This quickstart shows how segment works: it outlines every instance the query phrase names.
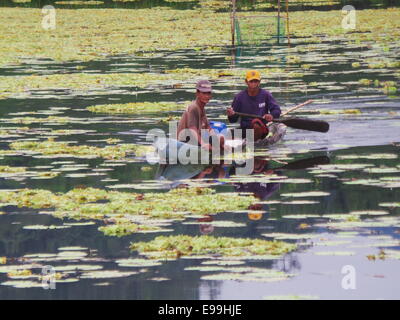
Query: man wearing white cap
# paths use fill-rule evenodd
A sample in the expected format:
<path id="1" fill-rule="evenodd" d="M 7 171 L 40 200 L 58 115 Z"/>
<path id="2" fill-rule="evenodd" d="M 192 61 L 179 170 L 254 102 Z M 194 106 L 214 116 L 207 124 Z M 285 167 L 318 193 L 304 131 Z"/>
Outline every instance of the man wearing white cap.
<path id="1" fill-rule="evenodd" d="M 205 139 L 202 137 L 201 130 L 203 129 L 207 130 L 210 136 L 215 135 L 214 130 L 210 126 L 208 119 L 205 112 L 205 107 L 211 98 L 212 92 L 211 83 L 207 80 L 201 80 L 197 82 L 196 89 L 196 100 L 192 101 L 183 114 L 178 125 L 177 135 L 179 141 L 188 142 L 190 138 L 188 136 L 188 130 L 199 146 L 200 146 L 207 150 L 212 150 L 212 146 L 210 144 L 210 139 Z M 224 139 L 221 135 L 219 138 L 221 149 L 224 145 Z"/>

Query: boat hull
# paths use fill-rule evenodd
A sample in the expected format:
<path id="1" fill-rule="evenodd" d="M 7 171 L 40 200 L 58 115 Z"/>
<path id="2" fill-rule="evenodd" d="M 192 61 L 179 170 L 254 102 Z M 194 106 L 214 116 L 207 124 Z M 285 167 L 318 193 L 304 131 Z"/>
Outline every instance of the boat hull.
<path id="1" fill-rule="evenodd" d="M 186 143 L 170 138 L 161 138 L 156 140 L 155 145 L 156 153 L 160 159 L 160 163 L 171 164 L 179 163 L 182 164 L 209 164 L 211 159 L 221 159 L 222 155 L 220 150 L 214 150 L 210 152 L 197 145 Z M 273 145 L 282 140 L 286 132 L 286 125 L 279 123 L 272 123 L 269 127 L 270 134 L 265 138 L 254 143 L 254 147 L 265 147 Z M 226 144 L 230 146 L 233 153 L 242 152 L 245 150 L 242 140 L 227 140 Z M 246 142 L 247 146 L 248 142 Z"/>

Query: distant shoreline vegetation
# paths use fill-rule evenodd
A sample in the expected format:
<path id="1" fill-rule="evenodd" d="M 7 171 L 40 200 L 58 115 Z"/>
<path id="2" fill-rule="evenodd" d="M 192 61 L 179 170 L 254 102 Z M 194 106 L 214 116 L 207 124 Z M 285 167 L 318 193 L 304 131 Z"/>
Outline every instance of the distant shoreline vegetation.
<path id="1" fill-rule="evenodd" d="M 231 0 L 137 0 L 0 0 L 0 6 L 5 7 L 23 7 L 40 8 L 46 5 L 53 5 L 59 8 L 91 8 L 95 7 L 102 8 L 124 8 L 139 9 L 161 7 L 168 7 L 179 10 L 202 8 L 218 12 L 223 12 L 230 11 L 231 5 Z M 396 6 L 400 6 L 400 0 L 289 0 L 289 4 L 290 10 L 307 10 L 311 9 L 316 10 L 322 10 L 339 9 L 346 5 L 354 5 L 357 9 L 378 8 L 384 8 Z M 237 0 L 237 11 L 276 11 L 278 0 Z M 285 0 L 281 0 L 282 7 L 285 8 Z"/>
<path id="2" fill-rule="evenodd" d="M 44 59 L 55 62 L 75 61 L 86 62 L 118 55 L 150 56 L 161 52 L 188 49 L 205 52 L 219 52 L 228 48 L 231 44 L 230 12 L 216 12 L 208 9 L 178 10 L 167 7 L 159 7 L 155 9 L 120 10 L 104 9 L 96 6 L 80 11 L 57 7 L 56 28 L 49 30 L 42 29 L 43 14 L 39 8 L 32 8 L 28 6 L 24 8 L 2 8 L 2 18 L 7 22 L 2 25 L 4 38 L 0 56 L 1 66 L 25 64 L 28 59 Z M 354 43 L 358 45 L 372 41 L 384 47 L 385 52 L 390 53 L 390 45 L 398 41 L 400 29 L 398 16 L 400 12 L 399 8 L 361 10 L 357 11 L 357 25 L 355 30 L 346 30 L 342 28 L 342 10 L 318 11 L 294 11 L 290 13 L 290 35 L 292 39 L 301 38 L 302 43 L 318 44 L 324 41 L 340 38 L 343 43 Z M 294 65 L 300 61 L 295 58 L 287 61 Z M 309 63 L 302 63 L 305 70 L 311 67 Z M 252 11 L 240 14 L 244 16 L 253 15 Z M 266 32 L 266 40 L 272 36 L 271 32 Z M 362 65 L 360 61 L 354 61 L 353 68 L 357 68 L 357 62 Z M 156 77 L 164 77 L 166 74 L 160 74 Z"/>

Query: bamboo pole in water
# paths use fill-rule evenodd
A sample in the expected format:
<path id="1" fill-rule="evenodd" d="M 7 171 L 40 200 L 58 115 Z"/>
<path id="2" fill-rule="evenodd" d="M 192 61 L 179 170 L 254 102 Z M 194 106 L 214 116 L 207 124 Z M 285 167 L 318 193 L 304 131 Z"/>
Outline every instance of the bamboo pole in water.
<path id="1" fill-rule="evenodd" d="M 280 42 L 280 24 L 281 8 L 281 0 L 278 0 L 278 12 L 277 29 L 277 41 L 279 45 Z"/>
<path id="2" fill-rule="evenodd" d="M 288 45 L 290 48 L 290 38 L 289 21 L 289 0 L 286 0 L 286 19 L 287 33 Z"/>
<path id="3" fill-rule="evenodd" d="M 235 46 L 235 28 L 236 10 L 236 0 L 232 0 L 232 4 L 231 21 L 231 30 L 232 42 L 232 46 Z"/>

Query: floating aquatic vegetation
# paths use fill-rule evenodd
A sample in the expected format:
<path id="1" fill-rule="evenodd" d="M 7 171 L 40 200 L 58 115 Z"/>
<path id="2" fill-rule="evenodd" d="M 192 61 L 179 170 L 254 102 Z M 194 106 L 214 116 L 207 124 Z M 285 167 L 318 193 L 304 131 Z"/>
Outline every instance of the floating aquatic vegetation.
<path id="1" fill-rule="evenodd" d="M 310 179 L 292 178 L 284 178 L 279 180 L 279 183 L 283 183 L 298 184 L 304 184 L 310 183 L 314 182 Z"/>
<path id="2" fill-rule="evenodd" d="M 132 258 L 128 259 L 124 259 L 116 260 L 116 263 L 121 267 L 149 267 L 158 266 L 162 264 L 163 263 L 153 260 L 144 259 L 136 258 Z"/>
<path id="3" fill-rule="evenodd" d="M 219 220 L 217 221 L 207 222 L 207 226 L 208 225 L 216 227 L 231 227 L 235 228 L 240 227 L 245 227 L 246 225 L 245 223 L 241 223 L 230 221 L 223 221 Z M 203 222 L 184 222 L 181 224 L 190 225 L 201 225 L 205 223 Z"/>
<path id="4" fill-rule="evenodd" d="M 353 179 L 350 181 L 343 181 L 343 184 L 354 185 L 362 185 L 379 187 L 384 188 L 399 188 L 400 186 L 400 177 L 381 177 L 378 179 Z"/>
<path id="5" fill-rule="evenodd" d="M 277 255 L 281 255 L 296 249 L 295 245 L 279 241 L 270 241 L 255 239 L 248 239 L 221 237 L 203 236 L 194 237 L 181 235 L 179 236 L 160 236 L 149 242 L 139 242 L 131 244 L 131 249 L 151 258 L 178 258 L 182 256 L 192 256 L 208 254 L 214 254 L 224 256 L 264 255 L 266 254 Z"/>
<path id="6" fill-rule="evenodd" d="M 296 228 L 301 230 L 306 229 L 312 228 L 310 227 L 312 226 L 306 223 L 302 223 Z"/>
<path id="7" fill-rule="evenodd" d="M 4 118 L 3 117 L 2 122 L 11 123 L 24 124 L 45 123 L 60 124 L 64 124 L 77 121 L 81 121 L 82 120 L 76 118 L 66 117 L 50 116 L 45 118 L 31 117 L 22 117 L 8 118 Z"/>
<path id="8" fill-rule="evenodd" d="M 335 114 L 361 114 L 361 111 L 358 109 L 348 109 L 336 110 L 332 110 L 320 109 L 322 110 L 318 110 L 320 114 L 330 114 L 328 115 Z"/>
<path id="9" fill-rule="evenodd" d="M 31 270 L 29 269 L 20 269 L 22 270 L 18 270 L 12 271 L 7 273 L 7 277 L 9 278 L 16 279 L 22 279 L 31 278 L 33 274 Z"/>
<path id="10" fill-rule="evenodd" d="M 400 251 L 398 250 L 393 250 L 385 249 L 384 254 L 385 259 L 393 259 L 400 260 Z"/>
<path id="11" fill-rule="evenodd" d="M 59 174 L 59 172 L 50 171 L 48 172 L 39 172 L 38 171 L 37 176 L 30 178 L 33 179 L 38 180 L 51 179 L 57 177 Z"/>
<path id="12" fill-rule="evenodd" d="M 100 282 L 102 283 L 96 283 L 92 285 L 94 286 L 109 286 L 112 284 L 109 282 Z"/>
<path id="13" fill-rule="evenodd" d="M 208 261 L 204 261 L 200 264 L 205 265 L 214 265 L 223 266 L 240 265 L 245 264 L 245 261 L 235 260 L 212 260 Z"/>
<path id="14" fill-rule="evenodd" d="M 4 166 L 0 166 L 0 175 L 4 173 L 8 173 L 6 174 L 13 173 L 24 173 L 26 172 L 26 168 L 24 167 L 16 167 Z"/>
<path id="15" fill-rule="evenodd" d="M 74 12 L 67 10 L 57 19 L 57 25 L 68 26 L 56 29 L 38 36 L 41 26 L 36 24 L 41 12 L 36 9 L 26 8 L 28 12 L 19 14 L 12 10 L 7 9 L 4 13 L 6 19 L 10 19 L 11 23 L 4 26 L 4 33 L 10 34 L 14 41 L 7 39 L 8 50 L 15 50 L 21 56 L 45 56 L 59 61 L 74 60 L 93 60 L 106 55 L 112 55 L 120 53 L 132 54 L 147 51 L 156 51 L 162 49 L 175 49 L 200 46 L 229 44 L 229 26 L 224 21 L 229 18 L 227 13 L 220 14 L 190 10 L 175 10 L 160 7 L 156 10 L 148 9 L 122 10 L 95 9 L 96 15 L 88 8 L 78 15 Z M 18 57 L 7 54 L 7 50 L 1 50 L 1 54 L 3 63 L 22 62 Z M 34 30 L 33 39 L 34 45 L 29 41 L 27 36 L 28 30 Z M 26 23 L 19 29 L 13 19 L 19 20 L 23 19 Z M 207 32 L 208 37 L 201 37 L 195 32 Z M 101 22 L 104 33 L 99 33 L 97 26 Z M 143 20 L 145 16 L 147 28 L 143 30 Z M 111 38 L 107 34 L 114 34 L 121 35 Z M 180 28 L 176 28 L 176 20 L 179 20 Z M 228 37 L 224 40 L 224 34 Z M 125 31 L 123 36 L 121 30 Z"/>
<path id="16" fill-rule="evenodd" d="M 14 204 L 20 207 L 41 208 L 46 208 L 55 207 L 58 199 L 56 195 L 49 191 L 45 190 L 37 190 L 23 189 L 18 191 L 4 191 L 0 193 L 0 201 L 6 203 Z"/>
<path id="17" fill-rule="evenodd" d="M 61 247 L 57 249 L 60 251 L 80 251 L 87 250 L 89 249 L 85 247 L 73 246 L 71 247 Z"/>
<path id="18" fill-rule="evenodd" d="M 377 168 L 370 168 L 364 169 L 365 172 L 370 173 L 396 173 L 400 172 L 400 169 L 398 168 L 392 167 L 394 168 L 386 167 L 381 167 Z"/>
<path id="19" fill-rule="evenodd" d="M 26 270 L 30 269 L 39 268 L 41 267 L 41 265 L 35 264 L 23 264 L 21 265 L 8 265 L 0 266 L 0 273 L 7 273 L 14 272 L 20 270 Z"/>
<path id="20" fill-rule="evenodd" d="M 70 265 L 60 266 L 56 266 L 54 267 L 57 272 L 61 272 L 80 271 L 92 271 L 99 270 L 103 269 L 103 266 L 99 265 L 84 265 L 72 264 Z"/>
<path id="21" fill-rule="evenodd" d="M 26 225 L 28 226 L 24 226 L 23 229 L 30 230 L 49 230 L 64 229 L 68 228 L 71 226 L 66 226 L 60 225 L 62 226 L 56 225 Z"/>
<path id="22" fill-rule="evenodd" d="M 86 272 L 81 275 L 82 280 L 83 279 L 97 279 L 116 278 L 122 278 L 137 274 L 139 272 L 124 272 L 116 270 L 96 270 L 94 271 Z"/>
<path id="23" fill-rule="evenodd" d="M 281 196 L 286 197 L 314 197 L 327 196 L 331 194 L 327 192 L 317 191 L 313 191 L 315 192 L 307 192 L 289 193 L 285 193 L 281 194 Z"/>
<path id="24" fill-rule="evenodd" d="M 282 218 L 293 219 L 301 219 L 314 218 L 318 218 L 322 217 L 320 215 L 308 214 L 295 214 L 291 215 L 283 215 Z"/>
<path id="25" fill-rule="evenodd" d="M 201 277 L 202 280 L 220 280 L 243 281 L 269 282 L 282 281 L 287 280 L 294 276 L 293 274 L 288 274 L 284 272 L 276 270 L 271 269 L 255 268 L 248 268 L 250 267 L 242 269 L 240 268 L 233 268 L 223 270 L 229 272 L 207 275 Z"/>
<path id="26" fill-rule="evenodd" d="M 265 233 L 267 234 L 262 234 L 262 236 L 279 240 L 297 240 L 310 239 L 318 237 L 318 235 L 309 233 L 307 234 L 300 234 L 282 233 Z"/>
<path id="27" fill-rule="evenodd" d="M 155 277 L 147 279 L 150 281 L 156 281 L 158 282 L 171 280 L 170 278 L 162 277 Z"/>
<path id="28" fill-rule="evenodd" d="M 352 256 L 356 254 L 355 252 L 349 251 L 317 251 L 319 252 L 314 252 L 314 255 L 329 256 Z"/>
<path id="29" fill-rule="evenodd" d="M 316 224 L 313 226 L 320 227 L 325 227 L 332 230 L 348 230 L 361 228 L 380 227 L 387 227 L 391 225 L 395 225 L 397 223 L 393 223 L 386 221 L 377 219 L 375 220 L 361 220 L 355 216 L 354 215 L 355 219 L 353 221 L 352 219 L 345 221 L 334 222 L 320 223 Z"/>
<path id="30" fill-rule="evenodd" d="M 206 272 L 221 271 L 225 271 L 228 269 L 225 267 L 221 266 L 217 266 L 213 265 L 215 266 L 201 266 L 187 267 L 183 270 L 188 271 L 195 271 Z"/>
<path id="31" fill-rule="evenodd" d="M 117 114 L 131 114 L 154 113 L 165 112 L 170 111 L 174 111 L 183 109 L 187 104 L 180 104 L 169 102 L 134 102 L 136 103 L 118 104 L 110 104 L 90 106 L 86 108 L 88 110 L 92 112 L 98 113 Z"/>
<path id="32" fill-rule="evenodd" d="M 322 216 L 324 218 L 336 220 L 352 220 L 357 219 L 359 218 L 355 215 L 352 215 L 348 213 L 346 214 L 326 214 Z"/>
<path id="33" fill-rule="evenodd" d="M 124 10 L 113 9 L 87 9 L 78 14 L 72 10 L 66 10 L 57 20 L 57 24 L 64 26 L 46 33 L 40 32 L 40 26 L 36 23 L 40 14 L 37 9 L 24 8 L 24 12 L 17 11 L 13 8 L 5 8 L 3 13 L 4 17 L 9 23 L 3 27 L 3 34 L 10 35 L 4 39 L 6 48 L 0 51 L 1 60 L 3 64 L 24 62 L 22 57 L 33 56 L 48 57 L 58 61 L 77 60 L 94 60 L 107 55 L 123 54 L 152 55 L 159 50 L 174 50 L 182 48 L 195 48 L 203 51 L 205 47 L 215 52 L 223 45 L 230 45 L 230 20 L 229 12 L 217 13 L 204 9 L 204 5 L 210 3 L 217 4 L 225 8 L 229 2 L 216 1 L 210 2 L 201 1 L 202 9 L 192 10 L 172 10 L 168 8 Z M 327 11 L 314 11 L 312 15 L 307 12 L 296 11 L 291 13 L 291 32 L 293 36 L 310 37 L 303 42 L 311 42 L 320 43 L 323 38 L 313 36 L 317 34 L 339 37 L 343 40 L 363 42 L 372 40 L 378 43 L 395 43 L 399 33 L 398 19 L 393 19 L 393 15 L 398 15 L 398 7 L 384 10 L 361 10 L 356 18 L 361 21 L 356 27 L 362 26 L 361 32 L 344 33 L 340 26 L 342 17 L 337 10 Z M 98 32 L 99 21 L 101 21 L 103 33 Z M 143 28 L 143 20 L 145 16 L 147 28 Z M 110 38 L 108 34 L 116 34 L 120 36 Z M 22 19 L 26 23 L 22 25 L 17 23 Z M 389 35 L 382 26 L 391 31 Z M 175 28 L 178 20 L 180 28 Z M 19 55 L 11 54 L 18 51 Z M 256 4 L 266 6 L 271 4 Z M 305 51 L 311 51 L 309 46 Z M 207 37 L 200 36 L 207 33 Z"/>
<path id="34" fill-rule="evenodd" d="M 380 153 L 374 153 L 372 154 L 364 154 L 344 155 L 337 155 L 338 159 L 346 160 L 361 159 L 368 159 L 372 160 L 379 159 L 397 159 L 398 157 L 398 155 L 397 154 L 385 153 L 384 154 Z"/>
<path id="35" fill-rule="evenodd" d="M 353 211 L 348 214 L 352 215 L 385 215 L 389 214 L 389 212 L 381 210 L 366 210 L 362 211 Z"/>
<path id="36" fill-rule="evenodd" d="M 28 254 L 23 256 L 24 259 L 29 259 L 31 261 L 35 261 L 31 259 L 39 259 L 45 258 L 43 259 L 52 258 L 56 258 L 57 256 L 57 254 L 44 253 L 40 253 L 38 254 Z M 36 260 L 38 261 L 40 260 Z"/>
<path id="37" fill-rule="evenodd" d="M 135 233 L 146 232 L 150 231 L 159 232 L 167 230 L 156 226 L 139 225 L 131 222 L 124 223 L 120 221 L 118 221 L 118 223 L 106 226 L 99 227 L 99 231 L 103 232 L 105 235 L 110 236 L 115 236 L 120 237 L 129 235 Z"/>
<path id="38" fill-rule="evenodd" d="M 169 123 L 171 121 L 179 121 L 181 117 L 179 116 L 168 116 L 166 117 L 160 118 L 158 121 L 158 123 Z"/>
<path id="39" fill-rule="evenodd" d="M 105 3 L 103 1 L 91 0 L 82 1 L 78 0 L 72 0 L 68 1 L 58 1 L 54 2 L 55 4 L 62 5 L 96 5 Z"/>
<path id="40" fill-rule="evenodd" d="M 332 170 L 360 170 L 369 167 L 374 166 L 371 164 L 332 164 L 330 165 L 319 165 L 318 168 L 320 168 L 326 172 L 335 172 Z"/>
<path id="41" fill-rule="evenodd" d="M 360 234 L 358 232 L 350 231 L 344 232 L 346 231 L 340 231 L 342 232 L 337 232 L 336 235 L 337 237 L 342 238 L 351 238 L 356 236 Z"/>
<path id="42" fill-rule="evenodd" d="M 319 203 L 319 201 L 307 200 L 294 200 L 292 201 L 282 201 L 281 204 L 297 205 L 306 204 L 314 204 Z"/>
<path id="43" fill-rule="evenodd" d="M 372 80 L 368 79 L 360 79 L 359 82 L 361 85 L 369 86 L 372 82 Z"/>
<path id="44" fill-rule="evenodd" d="M 380 183 L 380 180 L 374 179 L 354 179 L 350 181 L 344 181 L 343 184 L 354 185 L 375 185 Z"/>
<path id="45" fill-rule="evenodd" d="M 257 199 L 251 196 L 244 196 L 233 193 L 220 195 L 211 189 L 203 188 L 181 188 L 172 190 L 166 193 L 151 193 L 143 194 L 112 191 L 90 188 L 75 188 L 64 194 L 55 194 L 46 190 L 23 189 L 14 191 L 5 191 L 0 194 L 0 203 L 6 203 L 20 207 L 41 208 L 55 208 L 55 210 L 48 212 L 56 217 L 63 218 L 94 220 L 103 220 L 108 224 L 98 229 L 107 235 L 122 236 L 138 232 L 164 232 L 172 230 L 161 228 L 166 225 L 166 221 L 157 221 L 157 219 L 180 220 L 192 215 L 216 214 L 222 212 L 228 212 L 247 208 Z M 50 226 L 33 226 L 37 229 L 48 229 Z M 62 228 L 71 227 L 65 224 L 57 227 Z M 103 203 L 96 203 L 101 199 Z"/>
<path id="46" fill-rule="evenodd" d="M 73 250 L 75 251 L 62 251 L 57 254 L 57 259 L 62 260 L 72 260 L 81 259 L 87 256 L 89 254 L 86 252 L 81 251 L 77 251 Z"/>
<path id="47" fill-rule="evenodd" d="M 11 281 L 6 281 L 1 283 L 1 285 L 7 286 L 11 286 L 15 288 L 43 288 L 43 284 L 39 282 L 34 281 L 22 280 L 15 280 Z"/>
<path id="48" fill-rule="evenodd" d="M 56 142 L 53 138 L 49 138 L 45 141 L 17 141 L 10 144 L 10 149 L 20 152 L 34 152 L 45 155 L 56 155 L 62 157 L 72 156 L 75 157 L 94 158 L 99 157 L 107 159 L 124 159 L 129 154 L 134 154 L 137 156 L 143 156 L 148 152 L 154 151 L 152 146 L 146 146 L 134 144 L 122 144 L 114 146 L 107 146 L 103 148 L 84 145 L 71 145 L 67 142 Z"/>
<path id="49" fill-rule="evenodd" d="M 396 207 L 400 207 L 400 202 L 385 202 L 383 203 L 379 203 L 379 206 L 386 207 L 390 207 L 394 208 Z"/>

